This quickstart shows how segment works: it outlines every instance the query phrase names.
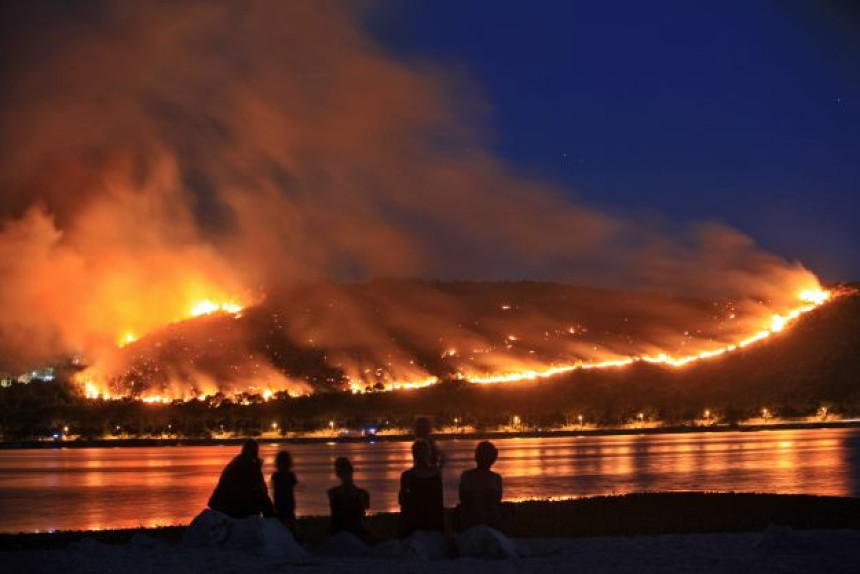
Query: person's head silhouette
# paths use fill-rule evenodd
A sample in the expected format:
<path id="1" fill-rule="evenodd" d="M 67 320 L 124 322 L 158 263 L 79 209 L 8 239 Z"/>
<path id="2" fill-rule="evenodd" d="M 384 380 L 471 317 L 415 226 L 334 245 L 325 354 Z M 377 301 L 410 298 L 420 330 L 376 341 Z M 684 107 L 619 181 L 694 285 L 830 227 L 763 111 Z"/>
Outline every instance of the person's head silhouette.
<path id="1" fill-rule="evenodd" d="M 292 460 L 290 452 L 281 450 L 276 456 L 275 464 L 278 471 L 284 473 L 292 471 Z"/>
<path id="2" fill-rule="evenodd" d="M 418 438 L 425 439 L 429 438 L 432 432 L 432 423 L 429 417 L 425 416 L 418 416 L 415 421 L 415 436 Z"/>
<path id="3" fill-rule="evenodd" d="M 252 439 L 248 439 L 242 444 L 241 455 L 250 458 L 255 459 L 259 458 L 259 446 L 256 440 Z"/>
<path id="4" fill-rule="evenodd" d="M 336 476 L 345 484 L 351 483 L 353 479 L 354 469 L 352 464 L 348 458 L 344 457 L 339 457 L 335 460 L 334 467 Z"/>
<path id="5" fill-rule="evenodd" d="M 495 446 L 490 441 L 482 441 L 477 446 L 475 450 L 475 458 L 478 469 L 489 470 L 496 461 L 498 457 L 498 452 Z"/>

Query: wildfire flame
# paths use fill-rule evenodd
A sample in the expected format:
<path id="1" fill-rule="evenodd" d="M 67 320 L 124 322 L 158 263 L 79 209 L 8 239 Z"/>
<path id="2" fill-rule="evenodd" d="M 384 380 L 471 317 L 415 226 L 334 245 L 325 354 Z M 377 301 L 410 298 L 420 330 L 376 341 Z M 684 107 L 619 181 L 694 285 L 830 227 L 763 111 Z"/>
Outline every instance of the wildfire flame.
<path id="1" fill-rule="evenodd" d="M 102 394 L 99 389 L 91 379 L 87 379 L 83 381 L 84 393 L 87 399 L 96 399 L 101 398 Z"/>
<path id="2" fill-rule="evenodd" d="M 137 336 L 131 332 L 126 332 L 118 338 L 117 342 L 117 346 L 121 348 L 125 346 L 135 342 L 137 340 Z"/>
<path id="3" fill-rule="evenodd" d="M 230 301 L 219 303 L 206 299 L 195 303 L 191 308 L 189 315 L 191 317 L 198 317 L 217 313 L 221 312 L 234 315 L 239 313 L 243 310 L 243 306 L 235 302 Z"/>
<path id="4" fill-rule="evenodd" d="M 686 354 L 659 353 L 617 357 L 604 360 L 578 361 L 567 364 L 551 365 L 544 368 L 526 368 L 504 372 L 477 373 L 459 372 L 457 376 L 463 381 L 475 384 L 507 383 L 545 379 L 579 370 L 590 370 L 622 368 L 640 362 L 678 368 L 724 355 L 760 342 L 789 327 L 800 317 L 827 303 L 834 294 L 820 287 L 800 290 L 797 295 L 797 306 L 785 312 L 772 314 L 758 330 L 733 342 L 720 344 L 714 347 Z M 440 379 L 433 376 L 417 376 L 413 378 L 409 374 L 404 378 L 393 378 L 385 380 L 381 388 L 360 377 L 349 377 L 348 386 L 352 393 L 365 392 L 370 385 L 377 390 L 394 391 L 424 388 L 439 383 Z M 185 319 L 220 313 L 238 315 L 244 308 L 234 300 L 218 301 L 203 299 L 192 304 Z M 87 398 L 112 398 L 93 379 L 87 371 L 78 380 Z M 141 396 L 143 402 L 151 404 L 163 404 L 171 402 L 176 398 L 162 394 Z M 134 333 L 127 331 L 117 340 L 120 347 L 132 343 L 138 339 Z M 275 393 L 270 387 L 264 387 L 260 397 L 265 401 L 273 400 Z M 460 355 L 456 348 L 449 348 L 440 355 L 444 359 L 452 359 Z M 520 340 L 518 336 L 509 334 L 504 338 L 507 345 Z"/>
<path id="5" fill-rule="evenodd" d="M 239 316 L 245 307 L 234 299 L 219 301 L 211 299 L 200 299 L 189 305 L 188 310 L 185 314 L 175 318 L 174 322 L 220 313 Z M 91 368 L 73 378 L 79 384 L 85 396 L 91 399 L 106 398 L 116 398 L 104 389 L 105 385 L 101 385 L 96 382 L 97 375 Z M 116 347 L 121 349 L 136 342 L 140 339 L 140 335 L 131 330 L 124 330 L 116 339 Z M 165 404 L 171 402 L 175 397 L 158 394 L 139 397 L 143 402 L 151 404 Z M 272 391 L 267 391 L 268 395 L 264 399 L 269 400 L 272 395 Z"/>
<path id="6" fill-rule="evenodd" d="M 833 296 L 828 290 L 818 289 L 804 289 L 798 293 L 799 306 L 784 314 L 773 314 L 766 328 L 748 337 L 727 345 L 686 355 L 676 356 L 665 354 L 623 357 L 611 360 L 596 362 L 578 362 L 566 365 L 555 366 L 540 370 L 533 369 L 503 374 L 479 375 L 470 375 L 465 377 L 468 382 L 482 384 L 504 383 L 547 378 L 574 371 L 624 367 L 639 362 L 644 362 L 675 367 L 682 367 L 692 363 L 717 357 L 747 347 L 783 330 L 802 315 L 811 311 L 827 302 Z"/>
<path id="7" fill-rule="evenodd" d="M 195 302 L 189 306 L 188 314 L 176 318 L 176 322 L 182 321 L 187 319 L 222 313 L 233 315 L 238 315 L 243 311 L 244 306 L 234 300 L 230 300 L 221 302 L 217 302 L 210 299 L 204 299 Z M 140 337 L 132 331 L 125 331 L 117 337 L 117 347 L 121 348 L 138 341 Z"/>
<path id="8" fill-rule="evenodd" d="M 427 378 L 415 380 L 401 380 L 387 381 L 384 386 L 384 391 L 412 390 L 424 388 L 431 386 L 439 382 L 438 377 L 427 377 Z M 357 379 L 350 379 L 349 383 L 350 391 L 354 394 L 363 393 L 366 388 L 366 384 L 363 380 Z"/>

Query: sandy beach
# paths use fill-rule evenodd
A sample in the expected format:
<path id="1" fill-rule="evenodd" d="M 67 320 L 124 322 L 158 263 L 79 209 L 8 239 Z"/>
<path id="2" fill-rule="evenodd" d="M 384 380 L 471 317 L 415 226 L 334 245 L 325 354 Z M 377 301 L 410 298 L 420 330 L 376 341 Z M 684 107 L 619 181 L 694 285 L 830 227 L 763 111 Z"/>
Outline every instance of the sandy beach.
<path id="1" fill-rule="evenodd" d="M 110 545 L 87 539 L 75 543 L 64 549 L 17 551 L 0 554 L 0 565 L 7 574 L 28 572 L 73 574 L 80 573 L 182 573 L 241 574 L 280 572 L 320 573 L 456 573 L 473 574 L 517 572 L 544 573 L 663 573 L 712 574 L 754 572 L 758 574 L 806 572 L 833 573 L 854 573 L 860 563 L 860 530 L 820 530 L 800 531 L 775 527 L 761 532 L 623 537 L 568 538 L 519 540 L 531 555 L 508 560 L 465 558 L 434 560 L 364 557 L 333 557 L 316 554 L 298 562 L 272 559 L 264 555 L 236 551 L 205 549 L 188 549 L 168 544 L 140 534 L 127 544 Z"/>
<path id="2" fill-rule="evenodd" d="M 733 573 L 856 572 L 860 559 L 860 500 L 852 498 L 737 494 L 657 493 L 563 501 L 536 501 L 508 505 L 510 532 L 522 555 L 508 560 L 458 557 L 452 541 L 448 558 L 436 559 L 391 550 L 397 515 L 388 513 L 371 516 L 367 524 L 385 543 L 360 552 L 348 545 L 327 543 L 325 517 L 300 519 L 297 533 L 309 555 L 300 559 L 279 557 L 261 550 L 240 551 L 217 548 L 187 548 L 181 544 L 185 527 L 112 531 L 0 535 L 0 568 L 4 573 L 35 572 L 72 574 L 110 572 L 137 573 L 204 572 L 218 574 L 268 572 L 418 573 L 455 572 L 477 574 L 501 572 L 654 573 Z"/>

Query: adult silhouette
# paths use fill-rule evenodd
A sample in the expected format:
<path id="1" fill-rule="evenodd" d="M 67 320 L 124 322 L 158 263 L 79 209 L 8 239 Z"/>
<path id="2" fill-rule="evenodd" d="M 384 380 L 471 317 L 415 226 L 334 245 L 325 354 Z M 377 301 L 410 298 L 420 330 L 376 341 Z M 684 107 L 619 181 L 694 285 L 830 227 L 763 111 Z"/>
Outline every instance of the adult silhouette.
<path id="1" fill-rule="evenodd" d="M 437 466 L 432 463 L 432 452 L 430 444 L 423 440 L 416 440 L 412 446 L 413 466 L 401 474 L 399 501 L 401 507 L 400 522 L 400 536 L 406 536 L 416 531 L 444 531 L 443 488 L 441 474 Z"/>
<path id="2" fill-rule="evenodd" d="M 275 462 L 276 470 L 270 477 L 274 507 L 276 517 L 292 530 L 295 526 L 296 517 L 295 512 L 296 505 L 295 496 L 295 487 L 299 484 L 293 469 L 292 458 L 288 451 L 282 450 L 276 456 Z"/>
<path id="3" fill-rule="evenodd" d="M 495 446 L 489 441 L 481 441 L 475 449 L 476 468 L 464 471 L 461 476 L 459 487 L 460 505 L 458 516 L 458 526 L 463 530 L 479 525 L 484 525 L 499 529 L 503 527 L 502 504 L 502 476 L 490 469 L 498 457 L 498 452 Z"/>
<path id="4" fill-rule="evenodd" d="M 259 446 L 256 440 L 249 439 L 244 442 L 240 453 L 224 468 L 208 504 L 211 509 L 221 512 L 233 518 L 239 519 L 262 514 L 267 517 L 274 516 L 274 510 L 262 472 L 262 462 L 259 456 Z"/>
<path id="5" fill-rule="evenodd" d="M 335 473 L 341 483 L 337 486 L 329 489 L 328 494 L 331 512 L 330 533 L 334 534 L 343 531 L 349 532 L 366 542 L 370 542 L 372 538 L 364 526 L 365 513 L 370 507 L 370 497 L 367 491 L 356 486 L 353 479 L 354 469 L 348 458 L 340 457 L 335 460 Z"/>

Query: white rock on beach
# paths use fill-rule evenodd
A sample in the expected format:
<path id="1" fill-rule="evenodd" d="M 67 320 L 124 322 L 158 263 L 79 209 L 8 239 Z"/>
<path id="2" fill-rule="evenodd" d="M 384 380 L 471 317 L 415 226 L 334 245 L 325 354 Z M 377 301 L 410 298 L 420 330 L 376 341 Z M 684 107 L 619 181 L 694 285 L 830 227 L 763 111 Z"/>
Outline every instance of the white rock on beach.
<path id="1" fill-rule="evenodd" d="M 318 549 L 318 553 L 324 556 L 341 557 L 360 557 L 369 555 L 371 552 L 371 547 L 366 544 L 351 532 L 341 531 L 329 537 Z"/>
<path id="2" fill-rule="evenodd" d="M 406 551 L 405 554 L 420 560 L 437 560 L 446 558 L 450 555 L 448 542 L 444 534 L 440 532 L 430 531 L 415 531 L 400 542 Z"/>
<path id="3" fill-rule="evenodd" d="M 183 546 L 190 548 L 201 548 L 210 547 L 249 551 L 258 551 L 268 557 L 283 560 L 301 560 L 308 557 L 308 553 L 296 542 L 289 529 L 276 519 L 268 519 L 260 517 L 250 517 L 242 519 L 234 519 L 222 513 L 207 508 L 193 520 L 183 536 Z"/>
<path id="4" fill-rule="evenodd" d="M 213 547 L 223 546 L 229 536 L 233 519 L 222 513 L 210 509 L 206 509 L 196 516 L 184 533 L 182 542 L 183 546 L 192 548 Z"/>
<path id="5" fill-rule="evenodd" d="M 487 526 L 482 525 L 473 527 L 458 535 L 454 541 L 459 555 L 464 557 L 487 558 L 498 559 L 519 557 L 522 553 L 517 544 L 499 531 Z"/>
<path id="6" fill-rule="evenodd" d="M 305 560 L 309 555 L 295 540 L 290 530 L 277 519 L 259 519 L 262 523 L 262 536 L 263 540 L 262 551 L 265 556 L 281 560 Z"/>

